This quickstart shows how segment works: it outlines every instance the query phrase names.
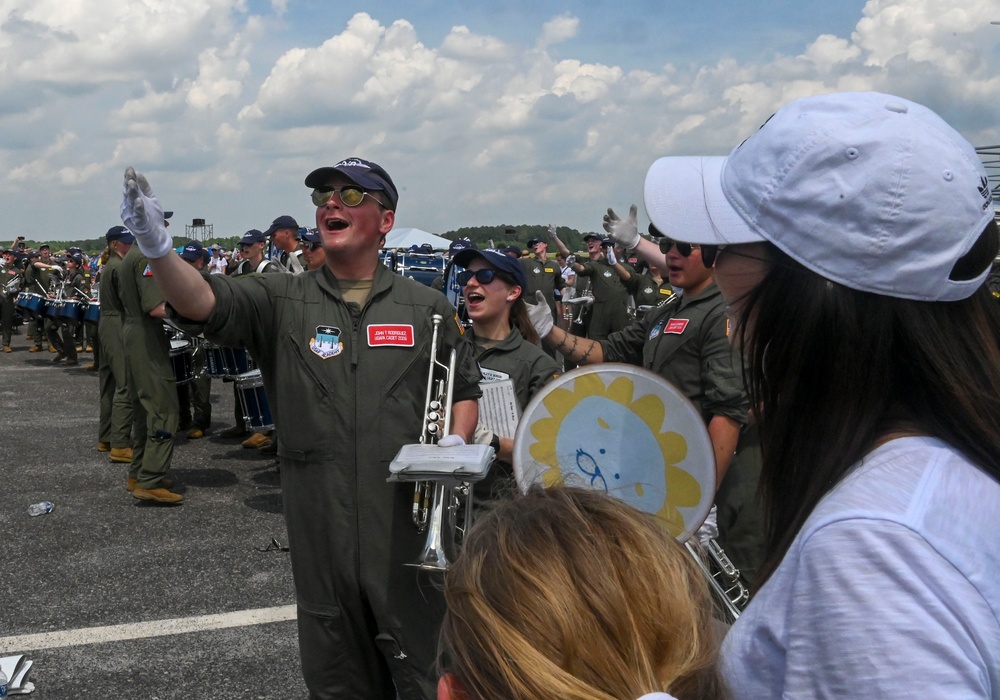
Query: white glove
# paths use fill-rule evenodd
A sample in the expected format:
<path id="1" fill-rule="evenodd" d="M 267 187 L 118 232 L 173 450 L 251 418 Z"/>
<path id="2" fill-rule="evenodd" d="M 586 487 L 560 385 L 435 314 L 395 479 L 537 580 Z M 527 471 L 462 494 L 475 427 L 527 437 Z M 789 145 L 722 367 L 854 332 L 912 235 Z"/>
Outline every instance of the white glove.
<path id="1" fill-rule="evenodd" d="M 130 166 L 126 169 L 124 177 L 123 196 L 120 212 L 123 223 L 135 236 L 136 243 L 147 258 L 159 258 L 173 253 L 172 237 L 167 231 L 162 208 L 145 177 Z"/>
<path id="2" fill-rule="evenodd" d="M 557 240 L 557 228 L 555 224 L 550 224 L 548 228 L 548 234 L 551 240 Z"/>
<path id="3" fill-rule="evenodd" d="M 575 263 L 576 263 L 576 256 L 574 255 L 570 255 L 566 257 L 567 265 L 571 265 Z"/>
<path id="4" fill-rule="evenodd" d="M 609 246 L 606 251 L 606 259 L 608 264 L 612 266 L 616 265 L 618 261 L 614 251 L 613 247 Z"/>
<path id="5" fill-rule="evenodd" d="M 450 434 L 443 437 L 436 443 L 440 447 L 452 447 L 465 445 L 466 443 L 463 437 L 458 434 Z"/>
<path id="6" fill-rule="evenodd" d="M 542 340 L 552 331 L 554 324 L 551 311 L 546 301 L 544 293 L 540 290 L 536 290 L 535 295 L 535 303 L 526 303 L 528 314 L 533 327 Z"/>
<path id="7" fill-rule="evenodd" d="M 637 246 L 640 239 L 637 227 L 637 205 L 631 204 L 628 217 L 620 220 L 618 216 L 610 207 L 606 214 L 603 218 L 603 228 L 614 240 L 622 245 L 627 249 L 631 249 Z"/>

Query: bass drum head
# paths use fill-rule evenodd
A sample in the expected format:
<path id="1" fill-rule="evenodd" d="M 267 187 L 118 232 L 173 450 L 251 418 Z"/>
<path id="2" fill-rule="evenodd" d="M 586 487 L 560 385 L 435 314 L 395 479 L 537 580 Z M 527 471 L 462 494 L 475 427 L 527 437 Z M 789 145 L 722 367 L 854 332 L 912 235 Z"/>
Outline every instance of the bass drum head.
<path id="1" fill-rule="evenodd" d="M 696 407 L 671 384 L 650 371 L 626 364 L 606 363 L 575 369 L 549 382 L 531 399 L 522 416 L 514 437 L 513 464 L 515 478 L 522 493 L 535 483 L 548 487 L 558 484 L 600 490 L 643 511 L 660 517 L 673 535 L 683 542 L 699 528 L 709 512 L 715 495 L 715 456 L 704 421 Z"/>

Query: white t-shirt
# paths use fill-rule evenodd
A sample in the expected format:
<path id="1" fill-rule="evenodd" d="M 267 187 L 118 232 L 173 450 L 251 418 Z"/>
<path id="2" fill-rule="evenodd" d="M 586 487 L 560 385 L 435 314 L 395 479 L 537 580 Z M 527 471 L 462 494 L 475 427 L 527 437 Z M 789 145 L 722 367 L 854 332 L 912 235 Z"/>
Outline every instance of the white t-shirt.
<path id="1" fill-rule="evenodd" d="M 213 255 L 210 259 L 208 265 L 210 274 L 224 274 L 227 266 L 227 262 L 225 258 L 221 256 L 217 256 Z"/>
<path id="2" fill-rule="evenodd" d="M 873 451 L 815 508 L 774 574 L 760 590 L 725 639 L 722 650 L 724 674 L 736 698 L 1000 698 L 1000 484 L 939 440 L 923 437 L 895 439 Z"/>

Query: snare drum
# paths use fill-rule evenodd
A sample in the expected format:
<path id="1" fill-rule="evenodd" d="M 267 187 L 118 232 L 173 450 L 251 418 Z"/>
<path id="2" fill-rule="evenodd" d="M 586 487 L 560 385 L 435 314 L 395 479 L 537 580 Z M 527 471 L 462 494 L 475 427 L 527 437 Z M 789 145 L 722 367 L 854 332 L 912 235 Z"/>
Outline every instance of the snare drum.
<path id="1" fill-rule="evenodd" d="M 207 359 L 207 374 L 214 378 L 234 378 L 257 369 L 256 365 L 245 348 L 238 348 L 224 347 L 208 343 L 206 347 Z"/>
<path id="2" fill-rule="evenodd" d="M 83 302 L 75 299 L 64 299 L 59 302 L 59 305 L 53 313 L 54 316 L 64 321 L 73 322 L 77 322 L 83 319 L 84 311 L 85 311 Z"/>
<path id="3" fill-rule="evenodd" d="M 98 324 L 100 319 L 100 308 L 99 301 L 95 299 L 91 299 L 84 309 L 83 320 L 88 323 Z"/>
<path id="4" fill-rule="evenodd" d="M 243 411 L 244 422 L 247 430 L 260 431 L 272 429 L 274 425 L 259 369 L 253 371 L 240 375 L 235 378 L 236 391 Z"/>
<path id="5" fill-rule="evenodd" d="M 170 359 L 174 375 L 175 382 L 178 384 L 184 384 L 194 380 L 193 357 L 193 348 L 190 340 L 174 338 L 170 342 Z"/>
<path id="6" fill-rule="evenodd" d="M 16 305 L 26 311 L 36 315 L 44 315 L 48 300 L 45 296 L 36 293 L 22 292 L 18 297 Z"/>

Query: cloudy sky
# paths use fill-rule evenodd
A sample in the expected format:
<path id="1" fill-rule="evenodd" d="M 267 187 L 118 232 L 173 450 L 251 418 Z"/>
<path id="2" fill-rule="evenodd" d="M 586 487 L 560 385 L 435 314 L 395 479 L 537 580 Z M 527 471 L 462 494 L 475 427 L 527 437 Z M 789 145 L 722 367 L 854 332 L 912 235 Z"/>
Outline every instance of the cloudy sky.
<path id="1" fill-rule="evenodd" d="M 643 174 L 656 156 L 726 153 L 790 98 L 842 90 L 877 90 L 901 95 L 934 108 L 977 146 L 1000 144 L 1000 24 L 997 0 L 707 0 L 533 0 L 333 2 L 329 0 L 0 0 L 0 243 L 22 234 L 37 240 L 91 238 L 118 222 L 121 174 L 129 163 L 146 174 L 166 208 L 176 210 L 176 231 L 196 217 L 208 220 L 217 235 L 237 235 L 286 213 L 313 226 L 314 211 L 302 181 L 308 171 L 350 156 L 367 157 L 385 166 L 401 190 L 397 224 L 441 233 L 461 226 L 553 223 L 597 231 L 604 209 L 640 202 Z"/>

